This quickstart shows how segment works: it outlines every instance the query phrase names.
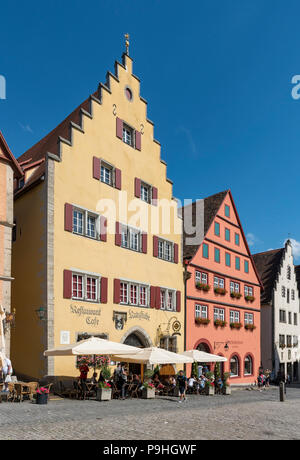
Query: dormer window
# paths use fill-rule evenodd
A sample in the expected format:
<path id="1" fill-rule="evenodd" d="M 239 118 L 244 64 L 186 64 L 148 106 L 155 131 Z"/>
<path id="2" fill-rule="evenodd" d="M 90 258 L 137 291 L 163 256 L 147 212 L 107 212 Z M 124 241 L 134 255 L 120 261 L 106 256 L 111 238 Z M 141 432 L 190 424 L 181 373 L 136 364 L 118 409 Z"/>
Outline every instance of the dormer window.
<path id="1" fill-rule="evenodd" d="M 23 176 L 20 180 L 19 178 L 18 184 L 18 188 L 19 190 L 24 187 L 25 183 L 25 180 Z"/>

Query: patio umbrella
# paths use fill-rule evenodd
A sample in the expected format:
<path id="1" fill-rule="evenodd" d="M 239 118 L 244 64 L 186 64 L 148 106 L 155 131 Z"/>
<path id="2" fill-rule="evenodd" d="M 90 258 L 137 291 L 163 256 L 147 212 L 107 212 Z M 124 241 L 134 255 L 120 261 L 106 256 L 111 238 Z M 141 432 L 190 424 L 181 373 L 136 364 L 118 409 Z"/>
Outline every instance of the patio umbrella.
<path id="1" fill-rule="evenodd" d="M 113 355 L 115 354 L 132 355 L 136 354 L 139 349 L 135 347 L 130 346 L 94 337 L 84 340 L 80 341 L 70 345 L 66 345 L 53 349 L 48 350 L 44 352 L 44 356 L 48 357 L 51 356 L 61 356 L 94 355 Z"/>
<path id="2" fill-rule="evenodd" d="M 139 363 L 152 365 L 161 364 L 174 364 L 191 363 L 194 361 L 190 357 L 184 356 L 159 348 L 153 347 L 149 347 L 151 348 L 140 349 L 136 354 L 128 356 L 123 355 L 114 355 L 112 359 L 119 361 L 125 361 L 129 363 Z"/>
<path id="3" fill-rule="evenodd" d="M 191 351 L 186 351 L 181 354 L 183 356 L 190 357 L 193 361 L 194 362 L 206 363 L 219 362 L 226 362 L 227 358 L 220 356 L 212 354 L 197 350 L 189 350 Z"/>

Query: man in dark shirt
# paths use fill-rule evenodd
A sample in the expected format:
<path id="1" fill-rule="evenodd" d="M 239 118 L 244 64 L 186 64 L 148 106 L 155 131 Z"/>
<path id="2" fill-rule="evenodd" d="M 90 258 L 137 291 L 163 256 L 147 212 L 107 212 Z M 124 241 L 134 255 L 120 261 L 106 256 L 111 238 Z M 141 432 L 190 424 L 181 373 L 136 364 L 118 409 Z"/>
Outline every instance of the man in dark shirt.
<path id="1" fill-rule="evenodd" d="M 178 377 L 177 375 L 177 381 L 179 388 L 180 398 L 179 403 L 182 403 L 183 400 L 187 401 L 186 400 L 186 395 L 185 397 L 187 386 L 187 379 L 182 370 L 179 373 Z"/>

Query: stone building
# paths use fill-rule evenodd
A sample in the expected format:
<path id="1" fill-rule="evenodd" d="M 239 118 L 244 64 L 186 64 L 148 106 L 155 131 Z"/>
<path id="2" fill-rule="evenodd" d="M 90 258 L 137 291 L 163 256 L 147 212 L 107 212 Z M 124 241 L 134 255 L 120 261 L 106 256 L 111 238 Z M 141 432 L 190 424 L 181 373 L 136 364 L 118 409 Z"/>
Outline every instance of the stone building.
<path id="1" fill-rule="evenodd" d="M 264 287 L 261 297 L 262 310 L 261 311 L 261 320 L 262 324 L 261 329 L 262 365 L 264 369 L 271 369 L 274 373 L 275 378 L 279 372 L 283 375 L 290 375 L 292 381 L 299 381 L 299 373 L 300 351 L 299 344 L 300 326 L 299 303 L 299 293 L 294 264 L 292 245 L 289 239 L 283 248 L 260 253 L 253 256 L 257 269 L 261 277 Z"/>

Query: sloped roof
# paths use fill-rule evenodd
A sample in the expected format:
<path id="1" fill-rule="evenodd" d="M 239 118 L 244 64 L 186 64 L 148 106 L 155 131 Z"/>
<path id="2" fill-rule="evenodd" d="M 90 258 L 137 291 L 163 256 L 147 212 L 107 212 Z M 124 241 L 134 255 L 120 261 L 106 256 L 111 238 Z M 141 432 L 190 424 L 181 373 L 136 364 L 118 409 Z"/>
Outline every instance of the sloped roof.
<path id="1" fill-rule="evenodd" d="M 22 177 L 23 173 L 21 168 L 18 162 L 12 153 L 7 143 L 6 142 L 4 137 L 1 131 L 0 132 L 0 145 L 4 153 L 4 158 L 8 161 L 9 161 L 11 165 L 13 168 L 14 172 L 17 177 Z"/>
<path id="2" fill-rule="evenodd" d="M 204 199 L 204 237 L 208 231 L 222 204 L 229 190 L 227 190 L 210 196 Z M 191 237 L 194 235 L 187 235 L 184 228 L 184 241 L 183 250 L 184 258 L 192 258 L 196 253 L 198 249 L 199 245 L 186 245 L 186 237 Z M 196 208 L 196 202 L 192 204 L 192 222 L 195 227 L 196 224 L 196 214 L 197 206 Z M 183 218 L 184 220 L 184 214 L 185 208 L 182 208 Z"/>
<path id="3" fill-rule="evenodd" d="M 259 253 L 253 255 L 253 259 L 261 279 L 264 286 L 264 290 L 262 293 L 261 299 L 262 303 L 268 303 L 272 301 L 272 294 L 275 284 L 280 268 L 281 262 L 286 248 L 277 249 L 265 252 Z"/>

